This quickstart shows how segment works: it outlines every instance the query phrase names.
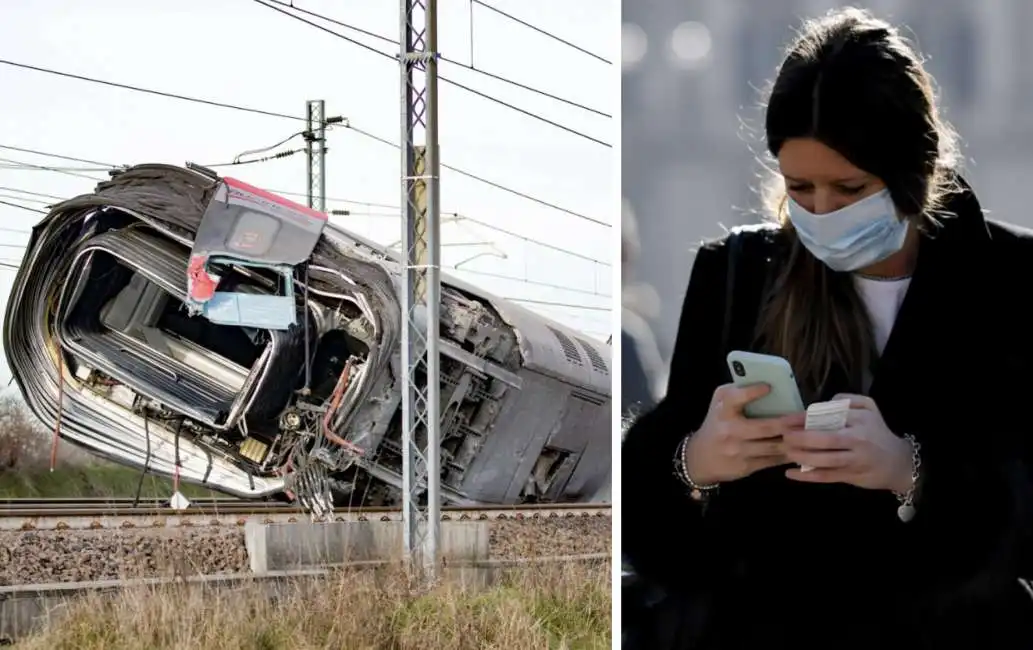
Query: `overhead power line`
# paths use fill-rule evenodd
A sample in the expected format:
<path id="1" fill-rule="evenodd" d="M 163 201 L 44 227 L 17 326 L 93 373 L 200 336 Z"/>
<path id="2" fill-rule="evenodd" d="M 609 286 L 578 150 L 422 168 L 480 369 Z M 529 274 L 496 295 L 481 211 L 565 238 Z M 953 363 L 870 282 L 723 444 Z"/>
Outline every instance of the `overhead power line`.
<path id="1" fill-rule="evenodd" d="M 489 179 L 441 162 L 441 167 L 495 188 L 578 218 L 608 228 L 613 227 L 609 223 L 563 207 L 551 202 L 540 199 L 534 196 L 503 185 Z M 360 134 L 399 150 L 399 145 L 389 140 L 363 130 L 348 124 L 347 128 Z"/>
<path id="2" fill-rule="evenodd" d="M 97 182 L 104 180 L 98 178 L 66 169 L 49 166 L 39 165 L 0 157 L 0 162 L 12 164 L 20 168 L 48 171 L 91 180 Z"/>
<path id="3" fill-rule="evenodd" d="M 304 122 L 306 118 L 280 113 L 171 93 L 103 80 L 32 65 L 0 59 L 1 64 L 107 86 L 212 106 Z M 588 216 L 584 214 L 558 205 L 453 166 L 441 163 L 442 167 L 497 189 L 592 223 L 612 229 L 611 224 Z M 391 141 L 348 124 L 346 128 L 366 137 L 398 149 L 399 145 Z M 103 179 L 91 178 L 91 180 L 98 181 Z"/>
<path id="4" fill-rule="evenodd" d="M 540 240 L 517 233 L 482 220 L 455 212 L 446 212 L 442 214 L 476 224 L 484 228 L 545 248 L 604 266 L 611 266 L 611 262 L 596 258 Z M 70 160 L 78 160 L 108 167 L 93 171 L 111 171 L 118 167 L 113 164 L 44 151 L 0 144 L 0 149 L 7 149 L 30 152 L 39 156 Z M 367 202 L 341 198 L 327 197 L 326 201 L 355 204 L 365 206 L 376 207 L 396 212 L 384 216 L 401 217 L 401 208 L 395 205 Z M 289 150 L 259 159 L 237 162 L 212 164 L 205 167 L 219 167 L 238 166 L 251 163 L 263 162 L 283 158 L 296 153 L 301 150 Z M 68 173 L 69 169 L 19 163 L 19 166 L 28 165 L 27 169 Z M 302 193 L 275 189 L 268 190 L 286 196 L 307 196 Z M 19 189 L 0 187 L 1 190 L 25 192 Z M 40 195 L 59 200 L 66 200 L 56 195 Z M 78 172 L 84 168 L 76 168 Z"/>
<path id="5" fill-rule="evenodd" d="M 42 152 L 37 150 L 7 145 L 0 144 L 0 149 L 8 150 L 55 158 L 92 165 L 107 167 L 117 167 L 110 163 L 102 162 L 81 158 Z"/>
<path id="6" fill-rule="evenodd" d="M 44 167 L 23 162 L 18 161 L 0 162 L 0 169 L 5 169 L 27 171 L 47 171 L 59 173 L 72 172 L 78 172 L 107 173 L 118 167 L 76 166 L 50 166 Z"/>
<path id="7" fill-rule="evenodd" d="M 0 191 L 15 192 L 28 195 L 63 201 L 66 198 L 56 195 L 31 191 L 18 188 L 0 186 Z"/>
<path id="8" fill-rule="evenodd" d="M 256 159 L 242 160 L 237 159 L 230 162 L 210 164 L 204 167 L 211 168 L 233 167 L 257 163 L 261 163 L 279 160 L 304 152 L 306 149 L 294 149 L 283 151 Z"/>
<path id="9" fill-rule="evenodd" d="M 438 80 L 466 91 L 487 100 L 498 104 L 536 120 L 608 148 L 612 148 L 612 144 L 546 117 L 460 83 L 439 74 Z M 390 60 L 397 61 L 396 55 L 384 52 L 370 45 L 334 31 L 324 26 L 301 17 L 273 4 L 268 4 L 266 0 L 252 0 L 258 4 L 325 32 Z M 268 0 L 268 2 L 275 2 L 278 0 Z"/>
<path id="10" fill-rule="evenodd" d="M 85 76 L 2 59 L 0 59 L 0 64 L 8 65 L 78 80 L 169 98 L 257 114 L 304 122 L 305 118 L 289 114 L 270 111 L 174 93 L 150 89 L 132 85 L 114 82 Z"/>
<path id="11" fill-rule="evenodd" d="M 452 212 L 445 214 L 498 233 L 518 239 L 522 241 L 603 266 L 611 266 L 610 262 L 596 258 L 540 240 L 520 234 L 479 219 Z M 612 297 L 601 292 L 574 289 L 560 285 L 515 276 L 463 268 L 455 268 L 457 271 L 561 290 L 603 297 Z M 0 149 L 29 152 L 36 155 L 103 165 L 113 168 L 117 167 L 109 163 L 33 149 L 0 144 Z M 54 201 L 47 201 L 37 198 L 20 197 L 0 194 L 0 198 L 45 203 L 64 201 L 66 197 L 29 191 L 18 188 L 0 186 L 0 191 L 16 192 L 33 196 L 45 197 Z M 327 201 L 375 207 L 390 211 L 375 216 L 400 218 L 400 208 L 394 205 L 334 197 L 327 197 Z M 288 196 L 306 196 L 302 193 L 274 189 L 269 189 L 273 193 Z M 29 234 L 29 231 L 0 228 L 0 232 L 7 231 Z M 26 206 L 17 205 L 15 207 L 46 213 Z M 230 165 L 234 163 L 224 163 L 219 165 L 208 165 L 208 167 Z M 248 162 L 258 162 L 264 159 L 252 160 L 236 164 L 244 164 Z M 44 171 L 51 171 L 46 167 L 38 167 Z M 275 155 L 266 158 L 275 158 L 279 156 Z"/>
<path id="12" fill-rule="evenodd" d="M 514 80 L 448 57 L 444 55 L 438 55 L 440 61 L 466 69 L 470 71 L 501 82 L 539 95 L 598 115 L 607 118 L 612 118 L 612 114 Z M 280 0 L 265 0 L 269 2 L 284 7 L 288 7 L 294 11 L 314 17 L 349 30 L 381 41 L 399 47 L 399 42 L 395 39 L 362 28 L 298 6 L 293 3 L 287 3 Z"/>
<path id="13" fill-rule="evenodd" d="M 245 156 L 258 154 L 266 152 L 281 146 L 285 144 L 294 138 L 304 136 L 307 132 L 304 130 L 296 132 L 274 144 L 264 147 L 254 149 L 250 149 L 240 153 L 233 158 L 235 163 Z M 333 127 L 328 124 L 325 130 L 329 130 Z M 341 117 L 340 122 L 345 121 Z"/>
<path id="14" fill-rule="evenodd" d="M 8 163 L 0 163 L 0 169 L 21 169 L 56 172 L 60 173 L 67 172 L 109 172 L 126 167 L 109 163 L 95 162 L 102 167 L 87 167 L 49 166 L 45 167 L 23 162 L 10 162 Z M 236 160 L 229 162 L 214 163 L 203 165 L 207 168 L 218 168 L 238 166 L 266 162 L 283 159 L 304 151 L 304 149 L 296 149 L 279 152 L 261 158 L 246 160 Z M 37 155 L 86 162 L 94 162 L 82 159 L 44 152 L 0 145 L 0 149 L 9 149 L 28 152 Z"/>
<path id="15" fill-rule="evenodd" d="M 0 194 L 0 198 L 37 204 L 46 205 L 51 205 L 53 201 L 44 199 L 26 196 L 11 194 Z"/>
<path id="16" fill-rule="evenodd" d="M 457 214 L 458 218 L 474 223 L 485 228 L 493 230 L 502 234 L 526 241 L 551 250 L 562 253 L 604 266 L 611 266 L 611 263 L 606 261 L 579 253 L 539 240 L 531 238 L 509 230 L 498 227 L 484 221 L 475 218 Z"/>
<path id="17" fill-rule="evenodd" d="M 511 231 L 478 219 L 455 212 L 442 212 L 442 216 L 450 216 L 474 223 L 487 229 L 562 253 L 604 266 L 612 266 L 611 262 L 589 256 Z M 371 202 L 335 197 L 326 197 L 327 202 L 346 203 L 395 211 L 398 211 L 389 216 L 401 216 L 401 208 L 395 205 Z M 308 196 L 304 193 L 275 189 L 269 189 L 268 191 L 286 196 Z"/>
<path id="18" fill-rule="evenodd" d="M 451 267 L 456 271 L 464 273 L 468 273 L 479 276 L 517 282 L 529 285 L 559 290 L 586 295 L 595 296 L 602 298 L 613 298 L 612 294 L 608 294 L 597 291 L 592 291 L 567 287 L 562 285 L 502 274 L 486 271 L 455 267 Z"/>
<path id="19" fill-rule="evenodd" d="M 609 65 L 613 65 L 611 61 L 595 53 L 558 36 L 551 32 L 516 17 L 481 0 L 470 0 L 474 3 L 498 14 L 508 19 L 578 51 Z"/>
<path id="20" fill-rule="evenodd" d="M 31 207 L 22 205 L 4 200 L 0 200 L 0 205 L 11 207 L 42 214 L 47 214 L 46 211 Z"/>

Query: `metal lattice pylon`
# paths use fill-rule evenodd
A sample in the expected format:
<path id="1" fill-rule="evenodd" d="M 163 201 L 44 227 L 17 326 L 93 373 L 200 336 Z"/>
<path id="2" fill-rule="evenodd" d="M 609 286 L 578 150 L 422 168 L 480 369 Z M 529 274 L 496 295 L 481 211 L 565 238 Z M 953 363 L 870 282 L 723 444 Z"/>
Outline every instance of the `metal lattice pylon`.
<path id="1" fill-rule="evenodd" d="M 431 581 L 436 580 L 439 560 L 440 495 L 440 381 L 438 345 L 440 290 L 440 220 L 437 106 L 436 0 L 401 0 L 401 44 L 400 59 L 402 102 L 401 145 L 403 219 L 401 249 L 403 256 L 402 290 L 403 452 L 403 519 L 405 550 L 412 568 Z"/>
<path id="2" fill-rule="evenodd" d="M 324 100 L 309 100 L 307 104 L 307 127 L 305 136 L 308 167 L 307 174 L 307 185 L 308 206 L 322 212 L 326 212 L 325 169 L 326 127 L 325 104 Z"/>

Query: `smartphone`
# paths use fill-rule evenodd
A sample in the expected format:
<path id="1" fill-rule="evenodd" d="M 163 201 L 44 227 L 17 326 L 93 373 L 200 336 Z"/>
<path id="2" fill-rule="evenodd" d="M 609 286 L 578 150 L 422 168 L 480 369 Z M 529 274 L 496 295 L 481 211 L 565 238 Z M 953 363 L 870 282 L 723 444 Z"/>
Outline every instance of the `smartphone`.
<path id="1" fill-rule="evenodd" d="M 741 351 L 731 351 L 726 357 L 734 385 L 745 386 L 758 383 L 767 383 L 771 389 L 769 393 L 745 406 L 744 415 L 749 418 L 761 418 L 776 417 L 801 412 L 806 409 L 790 363 L 786 359 L 777 356 Z"/>

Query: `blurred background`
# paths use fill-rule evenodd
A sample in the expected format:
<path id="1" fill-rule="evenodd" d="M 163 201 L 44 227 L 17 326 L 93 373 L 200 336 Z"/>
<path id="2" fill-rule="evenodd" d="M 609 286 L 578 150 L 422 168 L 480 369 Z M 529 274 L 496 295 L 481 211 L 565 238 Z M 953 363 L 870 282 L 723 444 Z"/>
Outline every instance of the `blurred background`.
<path id="1" fill-rule="evenodd" d="M 764 153 L 762 91 L 775 74 L 784 50 L 803 20 L 844 4 L 819 0 L 623 0 L 622 179 L 625 250 L 623 301 L 624 407 L 644 396 L 662 394 L 695 246 L 704 238 L 722 235 L 724 227 L 758 221 L 759 155 Z M 991 218 L 1033 227 L 1026 186 L 1033 180 L 1033 44 L 1028 28 L 1033 25 L 1033 0 L 880 0 L 852 3 L 896 24 L 927 58 L 926 65 L 939 87 L 941 114 L 960 132 L 965 177 L 971 182 Z"/>

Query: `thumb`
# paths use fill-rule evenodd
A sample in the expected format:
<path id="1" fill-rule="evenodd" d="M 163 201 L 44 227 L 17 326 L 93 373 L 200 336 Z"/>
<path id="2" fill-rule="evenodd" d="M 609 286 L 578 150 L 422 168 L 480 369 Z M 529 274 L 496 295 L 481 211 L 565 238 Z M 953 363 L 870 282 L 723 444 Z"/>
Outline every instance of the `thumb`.
<path id="1" fill-rule="evenodd" d="M 730 408 L 739 411 L 747 404 L 762 397 L 770 392 L 770 385 L 763 382 L 741 386 L 734 386 L 723 398 L 723 403 L 726 408 Z"/>
<path id="2" fill-rule="evenodd" d="M 867 396 L 847 393 L 838 393 L 833 397 L 833 401 L 840 400 L 849 400 L 851 409 L 865 409 L 878 411 L 878 407 L 873 399 Z"/>

